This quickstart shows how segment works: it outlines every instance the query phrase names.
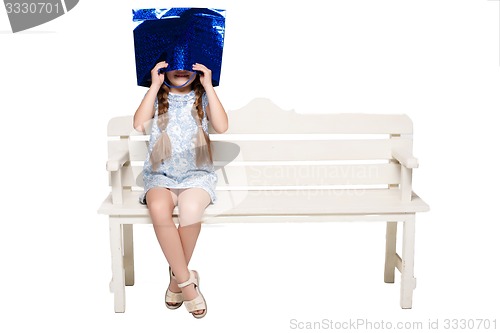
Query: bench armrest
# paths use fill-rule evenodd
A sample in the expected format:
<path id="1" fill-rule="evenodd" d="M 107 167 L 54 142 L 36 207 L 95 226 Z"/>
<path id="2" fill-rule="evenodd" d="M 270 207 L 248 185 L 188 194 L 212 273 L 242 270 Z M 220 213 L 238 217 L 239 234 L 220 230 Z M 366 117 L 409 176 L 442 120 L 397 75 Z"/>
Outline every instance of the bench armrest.
<path id="1" fill-rule="evenodd" d="M 127 162 L 129 158 L 129 155 L 128 151 L 121 151 L 114 153 L 114 155 L 109 158 L 106 164 L 106 167 L 107 171 L 117 171 Z"/>
<path id="2" fill-rule="evenodd" d="M 401 149 L 394 149 L 392 152 L 393 157 L 402 165 L 409 169 L 418 168 L 418 159 L 406 151 Z"/>

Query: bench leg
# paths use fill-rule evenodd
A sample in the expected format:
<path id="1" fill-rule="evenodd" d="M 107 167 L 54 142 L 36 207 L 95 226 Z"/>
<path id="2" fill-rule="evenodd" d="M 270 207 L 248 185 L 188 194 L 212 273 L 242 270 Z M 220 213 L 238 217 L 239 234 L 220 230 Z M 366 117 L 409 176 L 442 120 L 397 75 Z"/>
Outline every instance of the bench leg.
<path id="1" fill-rule="evenodd" d="M 123 240 L 124 256 L 125 282 L 125 286 L 133 286 L 135 281 L 134 276 L 134 264 L 133 241 L 133 224 L 124 224 L 122 228 L 123 228 Z"/>
<path id="2" fill-rule="evenodd" d="M 395 273 L 397 257 L 396 256 L 396 246 L 397 226 L 397 222 L 391 222 L 387 222 L 386 233 L 386 248 L 385 259 L 384 282 L 387 283 L 394 283 L 395 279 Z"/>
<path id="3" fill-rule="evenodd" d="M 114 308 L 115 312 L 125 312 L 125 278 L 122 247 L 122 224 L 110 217 L 110 240 L 111 252 L 112 274 L 112 280 L 109 287 L 114 294 Z"/>
<path id="4" fill-rule="evenodd" d="M 414 277 L 414 256 L 415 234 L 415 216 L 414 215 L 408 220 L 404 221 L 403 230 L 402 259 L 401 257 L 401 298 L 400 300 L 401 308 L 406 309 L 410 309 L 412 306 L 412 301 L 413 291 L 416 286 L 416 280 Z"/>

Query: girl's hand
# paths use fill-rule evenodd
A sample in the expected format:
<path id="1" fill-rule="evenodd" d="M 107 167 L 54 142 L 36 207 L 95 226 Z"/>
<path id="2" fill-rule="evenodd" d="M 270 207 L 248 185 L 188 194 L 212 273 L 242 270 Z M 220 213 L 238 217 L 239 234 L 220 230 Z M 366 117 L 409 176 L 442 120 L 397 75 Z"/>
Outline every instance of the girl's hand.
<path id="1" fill-rule="evenodd" d="M 161 68 L 167 68 L 169 64 L 164 61 L 161 62 L 157 63 L 155 67 L 151 70 L 151 77 L 152 81 L 151 86 L 159 89 L 164 82 L 165 78 L 165 74 L 163 73 L 159 74 L 158 71 Z"/>
<path id="2" fill-rule="evenodd" d="M 204 88 L 207 89 L 208 87 L 212 87 L 212 71 L 202 64 L 196 63 L 191 68 L 195 71 L 199 71 L 203 74 L 200 74 L 200 81 Z"/>

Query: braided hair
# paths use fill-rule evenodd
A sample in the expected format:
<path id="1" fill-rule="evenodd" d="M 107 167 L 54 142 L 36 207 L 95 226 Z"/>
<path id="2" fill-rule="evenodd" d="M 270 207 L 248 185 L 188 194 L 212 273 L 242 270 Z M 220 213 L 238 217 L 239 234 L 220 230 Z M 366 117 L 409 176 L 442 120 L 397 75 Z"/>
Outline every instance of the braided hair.
<path id="1" fill-rule="evenodd" d="M 167 86 L 163 85 L 163 89 L 160 89 L 157 94 L 158 106 L 158 111 L 157 124 L 161 133 L 151 151 L 150 160 L 153 170 L 157 170 L 162 162 L 170 158 L 172 153 L 171 142 L 166 130 L 169 121 L 168 108 L 169 108 L 168 97 L 170 90 Z M 213 163 L 210 141 L 208 134 L 203 130 L 202 121 L 204 115 L 203 108 L 202 97 L 205 91 L 197 75 L 192 84 L 193 89 L 195 92 L 195 101 L 191 110 L 193 118 L 195 119 L 198 129 L 195 138 L 195 147 L 196 165 L 199 167 L 207 163 Z"/>

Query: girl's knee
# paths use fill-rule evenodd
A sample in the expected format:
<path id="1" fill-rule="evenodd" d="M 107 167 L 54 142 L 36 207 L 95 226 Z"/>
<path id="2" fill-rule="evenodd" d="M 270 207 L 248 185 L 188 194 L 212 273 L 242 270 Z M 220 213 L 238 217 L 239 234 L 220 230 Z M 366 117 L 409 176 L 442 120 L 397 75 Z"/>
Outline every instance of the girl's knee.
<path id="1" fill-rule="evenodd" d="M 182 225 L 187 225 L 199 222 L 201 222 L 202 218 L 205 208 L 203 204 L 199 202 L 193 201 L 185 202 L 181 205 L 179 205 L 179 218 Z"/>
<path id="2" fill-rule="evenodd" d="M 166 200 L 162 200 L 158 198 L 156 198 L 152 200 L 148 197 L 147 205 L 149 212 L 154 215 L 160 214 L 162 215 L 172 213 L 174 206 L 173 208 L 173 203 L 170 202 Z"/>
<path id="3" fill-rule="evenodd" d="M 203 215 L 206 208 L 210 202 L 210 198 L 207 192 L 200 188 L 193 188 L 183 191 L 179 198 L 178 206 L 179 210 L 179 219 L 182 226 L 193 224 L 198 222 L 202 222 Z"/>

